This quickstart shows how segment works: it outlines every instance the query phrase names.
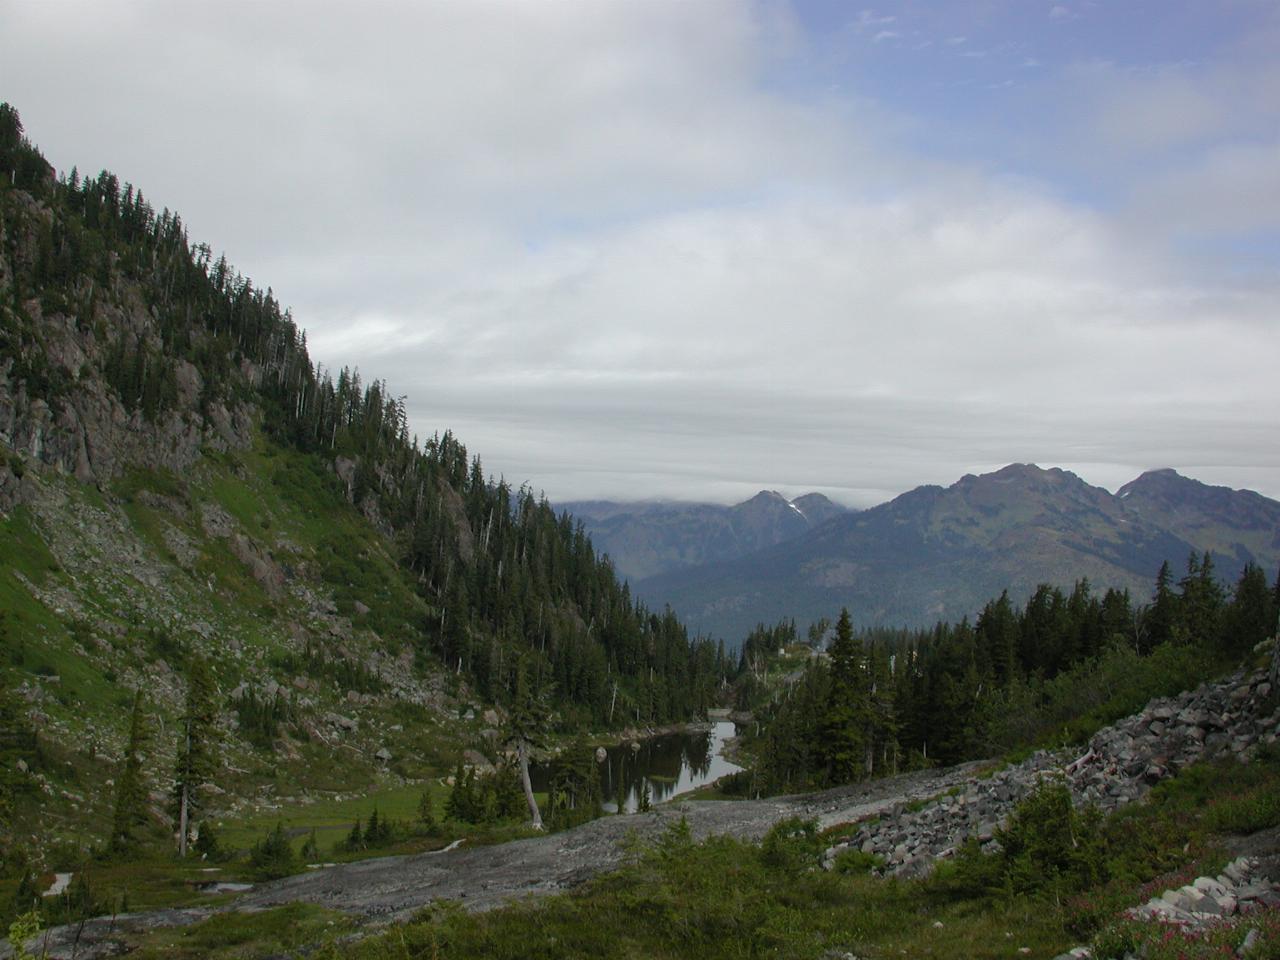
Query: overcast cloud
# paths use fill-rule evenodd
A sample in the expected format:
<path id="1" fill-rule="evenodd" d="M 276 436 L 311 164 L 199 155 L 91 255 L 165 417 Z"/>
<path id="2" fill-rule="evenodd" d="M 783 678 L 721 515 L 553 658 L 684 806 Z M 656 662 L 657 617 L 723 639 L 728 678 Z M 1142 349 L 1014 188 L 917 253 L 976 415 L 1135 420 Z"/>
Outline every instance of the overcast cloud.
<path id="1" fill-rule="evenodd" d="M 677 2 L 149 3 L 0 0 L 0 96 L 20 109 L 28 133 L 60 170 L 109 168 L 185 218 L 190 230 L 293 308 L 317 360 L 388 380 L 421 435 L 452 428 L 492 472 L 560 499 L 596 497 L 739 500 L 764 487 L 797 494 L 813 489 L 864 507 L 914 486 L 1022 460 L 1066 467 L 1111 488 L 1155 466 L 1280 497 L 1280 24 L 1273 3 L 1030 4 L 1023 0 L 852 8 L 834 3 Z"/>

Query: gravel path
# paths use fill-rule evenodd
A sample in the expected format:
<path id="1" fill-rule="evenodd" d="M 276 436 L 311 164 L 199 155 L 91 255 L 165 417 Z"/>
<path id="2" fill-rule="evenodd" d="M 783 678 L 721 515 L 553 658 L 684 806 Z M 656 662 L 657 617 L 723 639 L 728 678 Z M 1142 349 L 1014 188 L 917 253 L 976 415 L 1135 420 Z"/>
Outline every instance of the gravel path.
<path id="1" fill-rule="evenodd" d="M 931 797 L 971 778 L 977 763 L 943 770 L 917 772 L 811 794 L 747 801 L 672 802 L 645 814 L 603 817 L 562 833 L 488 846 L 458 848 L 417 855 L 372 859 L 335 866 L 258 886 L 221 910 L 254 911 L 295 902 L 311 903 L 349 913 L 375 925 L 403 920 L 434 900 L 457 900 L 470 910 L 493 909 L 511 901 L 570 889 L 621 864 L 631 836 L 650 841 L 685 816 L 696 839 L 725 834 L 746 840 L 760 840 L 773 824 L 790 817 L 816 818 L 823 827 L 880 813 L 898 804 Z M 209 907 L 126 915 L 48 931 L 47 957 L 84 960 L 117 955 L 126 936 L 159 927 L 184 926 L 217 913 Z M 32 946 L 37 956 L 46 945 L 44 936 Z M 0 959 L 9 956 L 7 947 L 0 947 Z"/>

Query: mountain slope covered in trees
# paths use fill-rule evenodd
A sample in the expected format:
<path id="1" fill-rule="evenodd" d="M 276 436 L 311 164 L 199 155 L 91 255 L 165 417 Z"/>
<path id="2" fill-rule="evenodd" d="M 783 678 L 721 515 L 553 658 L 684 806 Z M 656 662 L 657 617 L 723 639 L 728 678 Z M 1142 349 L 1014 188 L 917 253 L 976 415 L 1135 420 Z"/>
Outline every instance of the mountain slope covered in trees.
<path id="1" fill-rule="evenodd" d="M 717 649 L 691 640 L 674 616 L 645 610 L 598 557 L 584 529 L 527 489 L 496 482 L 448 431 L 421 441 L 409 433 L 402 397 L 346 368 L 335 376 L 310 361 L 305 335 L 276 298 L 189 237 L 179 217 L 111 174 L 57 176 L 24 135 L 16 110 L 0 105 L 0 512 L 0 622 L 6 656 L 0 668 L 6 700 L 28 719 L 37 745 L 10 800 L 44 792 L 50 810 L 91 831 L 103 822 L 98 786 L 124 763 L 128 701 L 137 688 L 156 738 L 145 753 L 147 789 L 164 794 L 177 747 L 170 736 L 195 664 L 208 662 L 222 744 L 241 781 L 281 785 L 286 769 L 350 785 L 337 762 L 368 773 L 418 774 L 452 762 L 467 745 L 486 747 L 481 714 L 492 703 L 497 724 L 523 683 L 551 712 L 551 725 L 566 730 L 672 721 L 705 710 L 724 670 Z"/>
<path id="2" fill-rule="evenodd" d="M 668 603 L 692 626 L 735 642 L 759 623 L 794 617 L 802 626 L 848 606 L 857 623 L 917 626 L 974 615 L 988 598 L 1007 589 L 1017 603 L 1030 596 L 1042 582 L 1067 587 L 1084 576 L 1098 588 L 1125 588 L 1143 596 L 1153 573 L 1166 559 L 1179 568 L 1189 554 L 1209 551 L 1218 574 L 1230 583 L 1250 561 L 1272 570 L 1280 561 L 1280 504 L 1255 493 L 1205 485 L 1167 470 L 1146 474 L 1113 495 L 1065 471 L 1015 463 L 991 474 L 964 477 L 949 487 L 923 486 L 878 507 L 836 518 L 795 539 L 736 561 L 652 577 L 635 584 L 636 593 L 655 605 Z"/>

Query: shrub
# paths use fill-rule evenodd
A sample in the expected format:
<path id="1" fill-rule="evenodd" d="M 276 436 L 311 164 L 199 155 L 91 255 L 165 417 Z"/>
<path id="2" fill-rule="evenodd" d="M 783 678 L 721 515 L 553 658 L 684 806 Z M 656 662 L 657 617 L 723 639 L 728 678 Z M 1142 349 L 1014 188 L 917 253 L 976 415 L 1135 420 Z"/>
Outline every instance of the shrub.
<path id="1" fill-rule="evenodd" d="M 282 823 L 278 822 L 275 828 L 261 841 L 253 846 L 250 852 L 249 863 L 256 878 L 262 880 L 274 879 L 288 875 L 297 871 L 298 862 Z"/>
<path id="2" fill-rule="evenodd" d="M 957 894 L 973 896 L 1002 894 L 1006 896 L 1051 894 L 1056 897 L 1099 883 L 1106 874 L 1106 849 L 1099 815 L 1094 807 L 1079 812 L 1073 806 L 1069 792 L 1064 784 L 1046 780 L 1037 785 L 1015 808 L 1007 827 L 997 830 L 998 851 L 986 854 L 974 839 L 959 849 L 954 869 L 939 875 L 939 884 Z"/>
<path id="3" fill-rule="evenodd" d="M 761 843 L 761 858 L 765 866 L 789 874 L 799 873 L 818 866 L 825 843 L 819 834 L 816 820 L 793 817 L 778 822 L 769 831 Z"/>

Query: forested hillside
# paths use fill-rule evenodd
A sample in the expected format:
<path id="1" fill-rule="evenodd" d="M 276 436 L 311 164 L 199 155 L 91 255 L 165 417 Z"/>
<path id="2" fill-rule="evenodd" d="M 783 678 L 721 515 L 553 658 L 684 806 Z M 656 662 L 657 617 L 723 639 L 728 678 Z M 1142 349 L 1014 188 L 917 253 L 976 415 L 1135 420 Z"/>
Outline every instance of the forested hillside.
<path id="1" fill-rule="evenodd" d="M 1083 741 L 1095 728 L 1141 708 L 1151 698 L 1189 689 L 1274 634 L 1280 609 L 1280 576 L 1272 584 L 1257 565 L 1248 564 L 1229 593 L 1219 585 L 1210 555 L 1191 554 L 1183 575 L 1175 581 L 1168 563 L 1159 568 L 1150 602 L 1135 602 L 1127 591 L 1109 589 L 1100 597 L 1082 580 L 1069 593 L 1042 584 L 1023 607 L 1012 603 L 1007 591 L 985 604 L 977 618 L 918 630 L 855 629 L 847 610 L 837 622 L 825 655 L 795 659 L 809 648 L 798 645 L 794 622 L 756 628 L 743 646 L 738 706 L 754 711 L 764 733 L 757 742 L 756 790 L 784 791 L 840 783 L 932 765 L 947 765 L 1028 746 Z M 780 656 L 792 670 L 780 678 L 772 661 Z"/>
<path id="2" fill-rule="evenodd" d="M 548 708 L 551 727 L 568 731 L 690 718 L 708 705 L 724 671 L 722 655 L 708 642 L 692 642 L 675 616 L 639 606 L 580 526 L 528 488 L 487 477 L 478 458 L 447 430 L 422 440 L 410 434 L 403 397 L 352 370 L 323 371 L 309 357 L 305 334 L 269 288 L 258 286 L 192 239 L 176 212 L 154 209 L 141 191 L 111 173 L 58 177 L 25 137 L 16 110 L 0 105 L 0 627 L 6 652 L 0 676 L 43 750 L 30 751 L 28 788 L 60 777 L 46 745 L 82 743 L 93 754 L 65 760 L 84 776 L 74 793 L 111 775 L 124 750 L 126 720 L 133 687 L 143 690 L 143 712 L 163 728 L 179 711 L 193 664 L 207 657 L 213 669 L 217 725 L 243 756 L 297 753 L 287 741 L 310 742 L 317 750 L 298 769 L 316 769 L 327 723 L 342 737 L 368 739 L 343 762 L 375 769 L 377 738 L 408 751 L 417 732 L 446 721 L 446 741 L 431 763 L 449 763 L 472 741 L 485 706 L 497 705 L 499 722 L 518 691 Z M 175 748 L 166 738 L 149 751 L 150 780 L 164 788 L 166 758 Z M 55 804 L 101 808 L 54 783 Z M 476 721 L 449 739 L 448 722 Z"/>

